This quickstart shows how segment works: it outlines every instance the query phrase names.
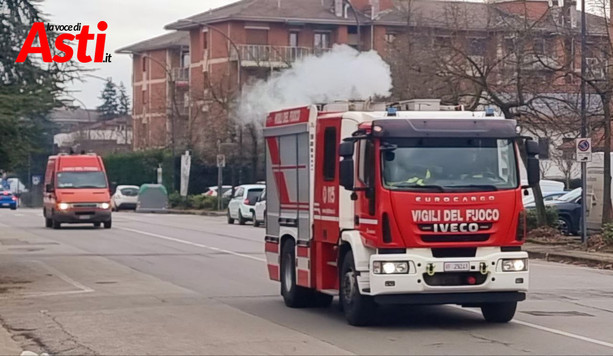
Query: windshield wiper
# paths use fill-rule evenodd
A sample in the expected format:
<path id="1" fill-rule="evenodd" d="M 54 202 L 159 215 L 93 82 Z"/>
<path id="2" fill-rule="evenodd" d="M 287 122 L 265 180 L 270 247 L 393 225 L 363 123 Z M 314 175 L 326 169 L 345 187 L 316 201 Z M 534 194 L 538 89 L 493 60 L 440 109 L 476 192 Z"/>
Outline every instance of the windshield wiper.
<path id="1" fill-rule="evenodd" d="M 459 185 L 447 186 L 447 188 L 458 188 L 477 189 L 487 191 L 497 191 L 498 189 L 499 188 L 493 185 L 483 185 L 475 184 L 471 184 L 469 185 Z"/>
<path id="2" fill-rule="evenodd" d="M 441 192 L 445 192 L 446 190 L 443 186 L 437 185 L 417 185 L 413 183 L 401 182 L 400 183 L 396 183 L 392 185 L 391 186 L 395 188 L 397 187 L 401 188 L 418 189 L 431 189 L 436 190 Z"/>

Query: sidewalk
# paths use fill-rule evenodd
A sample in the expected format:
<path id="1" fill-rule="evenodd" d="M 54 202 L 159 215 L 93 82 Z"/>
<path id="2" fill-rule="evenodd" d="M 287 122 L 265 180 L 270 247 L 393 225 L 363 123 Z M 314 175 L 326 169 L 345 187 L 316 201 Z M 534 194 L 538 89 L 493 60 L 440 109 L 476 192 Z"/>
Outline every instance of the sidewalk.
<path id="1" fill-rule="evenodd" d="M 544 259 L 548 261 L 565 262 L 577 263 L 599 268 L 608 269 L 613 269 L 613 253 L 597 252 L 590 252 L 579 249 L 580 245 L 537 243 L 531 242 L 524 243 L 523 249 L 528 252 L 530 258 Z"/>

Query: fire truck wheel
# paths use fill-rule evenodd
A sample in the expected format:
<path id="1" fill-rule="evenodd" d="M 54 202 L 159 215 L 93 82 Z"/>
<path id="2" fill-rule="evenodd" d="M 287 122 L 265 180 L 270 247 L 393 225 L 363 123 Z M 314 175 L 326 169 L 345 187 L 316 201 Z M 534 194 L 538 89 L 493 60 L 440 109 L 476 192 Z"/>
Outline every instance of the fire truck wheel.
<path id="1" fill-rule="evenodd" d="M 345 256 L 342 263 L 340 278 L 339 300 L 347 320 L 350 325 L 357 326 L 364 326 L 369 324 L 372 319 L 375 309 L 375 304 L 371 296 L 365 296 L 360 293 L 356 277 L 354 260 L 352 252 L 350 250 Z"/>
<path id="2" fill-rule="evenodd" d="M 246 220 L 242 215 L 241 211 L 239 208 L 238 215 L 238 224 L 241 225 L 245 225 L 246 221 Z"/>
<path id="3" fill-rule="evenodd" d="M 295 252 L 295 244 L 293 240 L 288 240 L 283 245 L 281 259 L 281 273 L 280 277 L 281 281 L 281 294 L 283 297 L 286 306 L 293 308 L 308 307 L 308 301 L 313 297 L 310 289 L 296 285 Z"/>
<path id="4" fill-rule="evenodd" d="M 234 224 L 234 220 L 233 217 L 232 219 L 229 211 L 228 209 L 227 216 L 227 220 L 228 224 Z"/>
<path id="5" fill-rule="evenodd" d="M 510 321 L 514 316 L 517 306 L 517 302 L 505 302 L 501 303 L 493 303 L 483 304 L 481 308 L 484 319 L 489 322 L 496 323 L 505 323 Z"/>

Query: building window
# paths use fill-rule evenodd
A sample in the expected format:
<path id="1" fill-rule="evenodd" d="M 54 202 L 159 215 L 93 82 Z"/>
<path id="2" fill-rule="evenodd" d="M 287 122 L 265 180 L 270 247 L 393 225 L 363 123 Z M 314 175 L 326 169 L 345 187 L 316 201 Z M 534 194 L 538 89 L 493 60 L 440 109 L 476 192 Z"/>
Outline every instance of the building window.
<path id="1" fill-rule="evenodd" d="M 505 50 L 507 54 L 515 54 L 516 52 L 516 46 L 515 39 L 513 38 L 506 38 L 504 41 Z"/>
<path id="2" fill-rule="evenodd" d="M 330 33 L 328 32 L 318 32 L 314 34 L 314 48 L 319 49 L 325 49 L 329 48 L 330 44 Z"/>
<path id="3" fill-rule="evenodd" d="M 468 54 L 471 56 L 485 56 L 486 48 L 486 39 L 480 38 L 478 39 L 469 39 Z"/>
<path id="4" fill-rule="evenodd" d="M 385 36 L 385 40 L 387 44 L 391 44 L 395 41 L 396 37 L 396 34 L 394 33 L 386 33 Z"/>
<path id="5" fill-rule="evenodd" d="M 147 94 L 146 90 L 143 90 L 142 92 L 142 96 L 141 100 L 143 105 L 146 104 L 146 92 Z"/>
<path id="6" fill-rule="evenodd" d="M 297 32 L 290 32 L 289 35 L 289 46 L 292 47 L 298 47 L 299 41 L 298 42 L 298 37 L 299 33 Z"/>
<path id="7" fill-rule="evenodd" d="M 204 32 L 202 32 L 202 46 L 203 50 L 209 49 L 208 48 L 208 31 Z"/>
<path id="8" fill-rule="evenodd" d="M 550 138 L 548 137 L 540 137 L 538 138 L 539 152 L 539 159 L 544 160 L 549 159 L 550 157 L 549 152 L 550 142 Z"/>
<path id="9" fill-rule="evenodd" d="M 336 136 L 336 127 L 327 127 L 324 132 L 324 154 L 323 175 L 325 181 L 331 181 L 335 179 L 336 166 L 338 162 L 338 158 L 336 152 L 337 141 Z"/>
<path id="10" fill-rule="evenodd" d="M 181 67 L 189 67 L 190 65 L 191 60 L 190 59 L 190 52 L 186 51 L 181 53 Z"/>
<path id="11" fill-rule="evenodd" d="M 145 72 L 147 71 L 147 58 L 148 57 L 144 56 L 142 58 L 142 71 Z"/>

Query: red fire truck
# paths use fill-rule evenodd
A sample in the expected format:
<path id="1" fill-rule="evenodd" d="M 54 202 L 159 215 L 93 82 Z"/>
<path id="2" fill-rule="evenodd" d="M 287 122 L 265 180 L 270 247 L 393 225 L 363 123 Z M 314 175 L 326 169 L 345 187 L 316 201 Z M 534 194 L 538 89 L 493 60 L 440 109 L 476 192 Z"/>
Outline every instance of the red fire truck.
<path id="1" fill-rule="evenodd" d="M 538 143 L 518 137 L 515 121 L 495 116 L 489 112 L 470 112 L 455 108 L 440 107 L 438 102 L 426 102 L 434 111 L 420 111 L 423 102 L 407 101 L 368 111 L 367 103 L 338 103 L 326 106 L 300 107 L 269 113 L 264 131 L 266 142 L 267 211 L 265 247 L 269 277 L 281 282 L 281 291 L 285 304 L 290 307 L 328 306 L 336 295 L 350 325 L 366 325 L 371 321 L 379 304 L 413 304 L 418 305 L 451 304 L 480 308 L 485 319 L 490 322 L 507 322 L 513 318 L 518 301 L 524 300 L 529 281 L 527 253 L 521 249 L 526 234 L 520 173 L 527 174 L 529 185 L 539 184 Z M 526 169 L 520 154 L 525 149 Z"/>

